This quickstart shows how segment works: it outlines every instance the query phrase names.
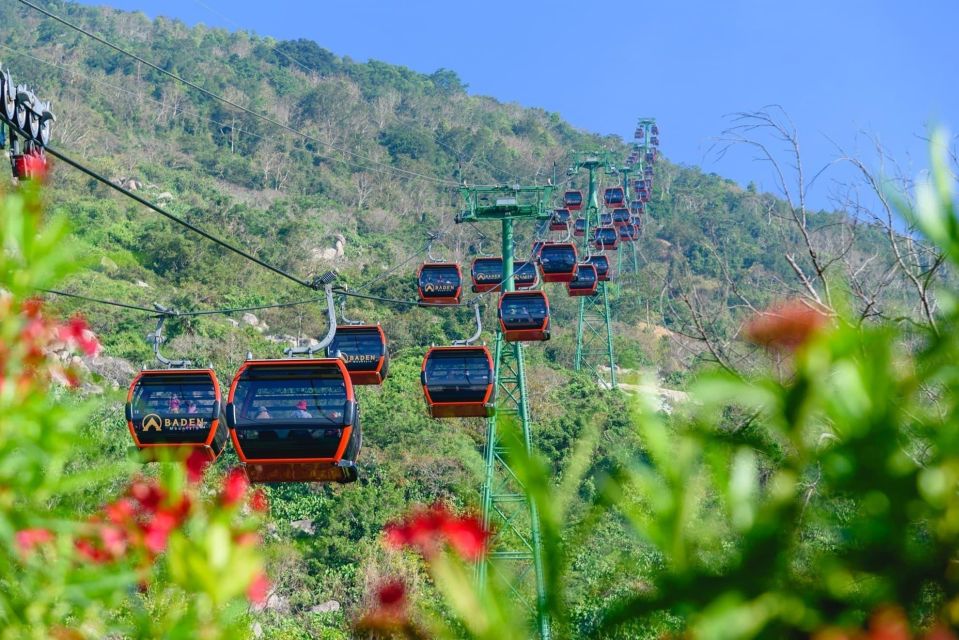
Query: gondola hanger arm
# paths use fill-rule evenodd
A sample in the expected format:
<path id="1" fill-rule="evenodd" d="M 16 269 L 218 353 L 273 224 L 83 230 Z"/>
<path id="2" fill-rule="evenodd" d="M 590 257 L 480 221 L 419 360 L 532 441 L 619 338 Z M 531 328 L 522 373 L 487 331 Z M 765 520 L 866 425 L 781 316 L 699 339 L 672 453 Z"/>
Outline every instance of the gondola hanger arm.
<path id="1" fill-rule="evenodd" d="M 482 333 L 482 321 L 480 309 L 480 305 L 478 301 L 474 301 L 473 305 L 474 307 L 477 329 L 475 333 L 467 339 L 454 341 L 453 346 L 468 346 L 477 341 L 480 337 Z"/>
<path id="2" fill-rule="evenodd" d="M 160 313 L 157 317 L 157 323 L 155 331 L 147 335 L 147 340 L 152 345 L 156 360 L 170 369 L 175 369 L 188 368 L 192 366 L 192 361 L 183 359 L 179 360 L 172 360 L 165 357 L 160 351 L 160 346 L 165 340 L 162 331 L 165 322 L 168 317 L 177 315 L 176 312 L 157 303 L 154 303 L 154 308 Z"/>

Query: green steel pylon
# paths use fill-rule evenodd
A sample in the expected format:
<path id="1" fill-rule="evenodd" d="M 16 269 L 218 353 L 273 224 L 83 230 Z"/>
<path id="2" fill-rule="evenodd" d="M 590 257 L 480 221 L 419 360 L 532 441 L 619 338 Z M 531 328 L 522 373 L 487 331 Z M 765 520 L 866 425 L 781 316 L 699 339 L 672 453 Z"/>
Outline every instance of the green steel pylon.
<path id="1" fill-rule="evenodd" d="M 606 282 L 600 282 L 594 295 L 580 298 L 574 369 L 578 371 L 588 368 L 592 369 L 603 384 L 611 388 L 617 388 L 616 368 L 611 325 L 612 321 Z M 567 174 L 574 175 L 581 169 L 586 169 L 589 175 L 588 194 L 586 199 L 584 219 L 586 227 L 582 242 L 583 255 L 588 254 L 592 240 L 592 228 L 599 220 L 599 210 L 597 180 L 597 171 L 602 168 L 608 173 L 614 173 L 615 169 L 611 163 L 609 151 L 581 152 L 576 154 Z M 608 377 L 603 375 L 600 366 L 607 365 L 609 369 Z"/>
<path id="2" fill-rule="evenodd" d="M 520 428 L 527 453 L 532 451 L 532 427 L 528 403 L 523 347 L 521 343 L 509 343 L 504 340 L 501 330 L 497 328 L 494 355 L 496 390 L 496 414 L 487 420 L 486 463 L 482 493 L 483 525 L 495 532 L 487 559 L 478 564 L 477 577 L 482 589 L 488 579 L 499 580 L 506 584 L 519 601 L 527 604 L 542 640 L 550 640 L 552 636 L 550 622 L 546 608 L 546 595 L 539 516 L 535 504 L 528 499 L 508 460 L 501 428 Z M 457 217 L 457 222 L 500 221 L 502 231 L 503 291 L 513 291 L 513 223 L 517 220 L 548 220 L 551 211 L 549 207 L 553 186 L 537 187 L 483 187 L 463 188 L 461 192 L 467 204 L 466 210 Z M 499 421 L 502 416 L 511 416 L 513 421 Z"/>

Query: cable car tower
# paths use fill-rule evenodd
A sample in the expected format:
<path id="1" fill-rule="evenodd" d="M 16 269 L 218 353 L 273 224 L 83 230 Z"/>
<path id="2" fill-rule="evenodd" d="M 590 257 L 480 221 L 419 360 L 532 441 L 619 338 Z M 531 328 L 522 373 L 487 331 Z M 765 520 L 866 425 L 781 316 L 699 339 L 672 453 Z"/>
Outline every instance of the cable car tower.
<path id="1" fill-rule="evenodd" d="M 508 460 L 498 418 L 502 416 L 514 416 L 528 453 L 532 451 L 531 422 L 528 402 L 523 343 L 505 341 L 501 324 L 497 323 L 494 353 L 495 393 L 496 408 L 493 416 L 487 419 L 486 463 L 482 494 L 483 525 L 496 531 L 488 559 L 481 562 L 476 571 L 481 586 L 491 577 L 504 581 L 518 598 L 527 603 L 536 618 L 540 637 L 544 640 L 551 639 L 550 622 L 545 610 L 546 596 L 539 518 L 535 505 L 528 500 Z M 457 222 L 500 221 L 502 233 L 502 293 L 515 291 L 513 224 L 518 220 L 548 221 L 552 213 L 550 206 L 553 186 L 462 187 L 461 192 L 467 208 L 455 218 Z M 534 587 L 536 599 L 533 603 L 529 596 Z"/>
<path id="2" fill-rule="evenodd" d="M 592 366 L 602 382 L 610 388 L 617 388 L 616 369 L 612 336 L 611 317 L 607 282 L 603 281 L 598 283 L 596 294 L 581 297 L 577 327 L 577 339 L 574 364 L 574 370 L 579 371 Z M 583 151 L 574 153 L 572 163 L 566 174 L 572 177 L 584 168 L 589 174 L 588 192 L 584 208 L 585 232 L 582 238 L 583 255 L 588 255 L 590 244 L 594 241 L 592 230 L 599 222 L 599 210 L 597 180 L 597 172 L 601 169 L 610 174 L 615 172 L 609 151 Z M 609 363 L 609 376 L 608 380 L 600 374 L 600 365 Z"/>

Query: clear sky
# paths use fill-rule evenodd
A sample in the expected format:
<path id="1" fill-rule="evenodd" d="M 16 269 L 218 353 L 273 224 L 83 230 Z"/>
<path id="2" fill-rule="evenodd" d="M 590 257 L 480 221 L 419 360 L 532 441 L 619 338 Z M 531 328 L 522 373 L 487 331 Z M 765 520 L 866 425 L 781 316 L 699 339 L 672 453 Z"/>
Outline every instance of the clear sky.
<path id="1" fill-rule="evenodd" d="M 877 137 L 903 164 L 915 171 L 927 165 L 923 136 L 933 122 L 959 131 L 959 65 L 955 48 L 959 0 L 686 0 L 579 2 L 436 0 L 339 0 L 105 0 L 111 6 L 232 29 L 243 28 L 280 39 L 309 38 L 337 54 L 361 61 L 372 58 L 429 73 L 441 67 L 456 70 L 472 92 L 558 112 L 576 126 L 602 133 L 615 133 L 630 138 L 637 116 L 654 115 L 661 124 L 663 153 L 673 161 L 699 165 L 743 183 L 754 180 L 764 188 L 773 189 L 772 175 L 744 150 L 719 159 L 708 151 L 712 140 L 726 125 L 726 114 L 776 103 L 787 109 L 800 132 L 807 164 L 820 166 L 836 154 L 833 140 L 850 150 L 870 148 L 860 131 Z M 816 205 L 826 205 L 825 184 L 815 196 Z"/>

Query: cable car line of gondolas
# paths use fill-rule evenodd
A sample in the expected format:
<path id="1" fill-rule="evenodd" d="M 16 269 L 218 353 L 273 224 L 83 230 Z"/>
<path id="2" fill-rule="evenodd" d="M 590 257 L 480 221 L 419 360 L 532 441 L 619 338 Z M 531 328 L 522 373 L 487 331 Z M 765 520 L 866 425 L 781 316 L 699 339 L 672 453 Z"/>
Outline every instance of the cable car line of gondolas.
<path id="1" fill-rule="evenodd" d="M 251 480 L 258 482 L 351 482 L 357 479 L 357 459 L 363 440 L 354 385 L 381 385 L 389 373 L 388 339 L 380 325 L 348 320 L 337 321 L 334 297 L 356 297 L 394 304 L 475 308 L 477 333 L 449 346 L 433 346 L 427 351 L 422 364 L 422 387 L 431 417 L 489 417 L 495 410 L 493 360 L 488 347 L 475 345 L 482 332 L 479 297 L 498 292 L 497 325 L 505 341 L 542 341 L 550 339 L 550 304 L 544 291 L 535 288 L 542 282 L 564 282 L 569 296 L 593 295 L 599 282 L 609 279 L 609 258 L 587 254 L 582 262 L 572 241 L 571 211 L 582 209 L 582 192 L 566 192 L 563 205 L 546 227 L 551 232 L 566 232 L 561 241 L 537 240 L 527 261 L 515 261 L 512 275 L 517 291 L 504 291 L 503 261 L 493 256 L 477 258 L 471 270 L 475 296 L 463 301 L 463 274 L 459 263 L 437 259 L 431 254 L 436 235 L 431 236 L 425 248 L 428 258 L 417 271 L 417 301 L 394 299 L 335 288 L 335 272 L 307 280 L 271 264 L 161 208 L 48 145 L 50 115 L 43 133 L 28 111 L 24 122 L 15 111 L 12 121 L 5 118 L 12 135 L 21 135 L 58 159 L 185 228 L 258 265 L 311 290 L 324 292 L 324 297 L 244 307 L 187 311 L 177 311 L 157 305 L 151 308 L 52 290 L 47 293 L 153 314 L 158 324 L 149 339 L 161 368 L 142 370 L 131 383 L 125 408 L 126 421 L 135 444 L 149 461 L 159 449 L 199 449 L 210 460 L 216 460 L 230 439 Z M 163 325 L 170 319 L 311 304 L 326 301 L 328 328 L 325 338 L 312 346 L 288 348 L 281 359 L 254 359 L 251 353 L 237 371 L 225 395 L 212 368 L 194 368 L 189 361 L 168 359 L 161 352 Z M 632 223 L 624 223 L 620 209 L 627 206 L 622 188 L 603 199 L 621 216 L 610 215 L 609 225 L 596 228 L 595 249 L 615 249 L 617 241 L 633 239 Z M 4 96 L 11 94 L 9 80 L 3 82 Z"/>

